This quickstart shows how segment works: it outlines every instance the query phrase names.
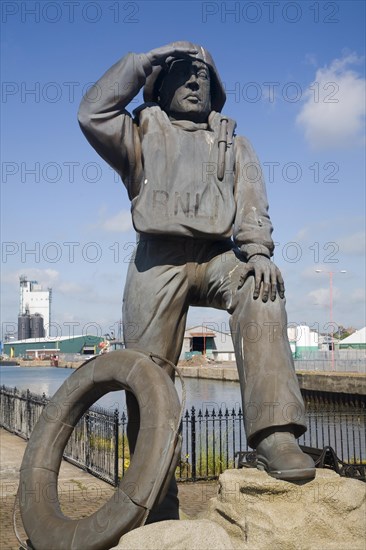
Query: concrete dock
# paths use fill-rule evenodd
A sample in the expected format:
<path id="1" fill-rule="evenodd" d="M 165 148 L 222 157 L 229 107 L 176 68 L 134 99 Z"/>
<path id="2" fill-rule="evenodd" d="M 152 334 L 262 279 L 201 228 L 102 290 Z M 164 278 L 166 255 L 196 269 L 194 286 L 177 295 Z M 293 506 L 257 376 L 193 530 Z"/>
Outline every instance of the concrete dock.
<path id="1" fill-rule="evenodd" d="M 297 376 L 301 389 L 313 391 L 338 393 L 362 395 L 366 395 L 366 375 L 357 373 L 327 372 L 309 371 L 297 371 Z M 211 366 L 206 365 L 194 366 L 179 366 L 180 370 L 183 377 L 228 381 L 239 381 L 238 374 L 235 363 L 231 366 L 221 366 L 217 365 Z"/>

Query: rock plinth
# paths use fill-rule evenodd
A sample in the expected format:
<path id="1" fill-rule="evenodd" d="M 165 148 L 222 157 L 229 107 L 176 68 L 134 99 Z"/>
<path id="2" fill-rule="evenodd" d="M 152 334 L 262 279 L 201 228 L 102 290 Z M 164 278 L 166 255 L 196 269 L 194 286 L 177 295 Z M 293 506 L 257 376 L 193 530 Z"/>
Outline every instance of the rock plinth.
<path id="1" fill-rule="evenodd" d="M 262 550 L 270 548 L 279 548 L 283 550 L 337 550 L 341 549 L 364 550 L 366 545 L 365 526 L 365 484 L 360 481 L 341 477 L 331 470 L 317 469 L 315 480 L 305 483 L 292 483 L 275 479 L 255 469 L 226 470 L 219 478 L 218 496 L 210 501 L 206 517 L 222 526 L 230 536 L 234 547 L 238 549 Z"/>
<path id="2" fill-rule="evenodd" d="M 365 550 L 366 545 L 365 526 L 365 506 L 366 486 L 363 482 L 342 477 L 330 470 L 318 469 L 314 480 L 306 483 L 286 482 L 269 477 L 266 473 L 253 469 L 228 470 L 221 475 L 218 481 L 218 494 L 208 502 L 208 511 L 195 520 L 173 521 L 162 522 L 141 527 L 123 536 L 115 548 L 121 550 L 223 550 L 267 550 L 272 547 L 284 550 L 336 550 L 342 549 Z"/>
<path id="3" fill-rule="evenodd" d="M 235 550 L 228 535 L 225 530 L 216 523 L 205 519 L 201 520 L 190 520 L 176 521 L 172 520 L 146 525 L 128 533 L 121 538 L 119 544 L 113 550 L 197 550 Z"/>

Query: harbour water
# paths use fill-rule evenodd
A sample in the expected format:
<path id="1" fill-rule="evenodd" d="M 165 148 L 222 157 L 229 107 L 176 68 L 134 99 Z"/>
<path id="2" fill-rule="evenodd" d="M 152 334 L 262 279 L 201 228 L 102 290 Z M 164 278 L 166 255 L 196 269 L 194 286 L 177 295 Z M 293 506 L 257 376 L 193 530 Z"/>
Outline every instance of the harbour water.
<path id="1" fill-rule="evenodd" d="M 0 384 L 9 387 L 15 387 L 20 390 L 29 390 L 33 393 L 40 395 L 44 393 L 47 397 L 51 397 L 68 377 L 73 373 L 73 369 L 35 366 L 30 367 L 0 366 Z M 185 378 L 184 380 L 186 395 L 186 408 L 190 410 L 192 406 L 203 411 L 221 408 L 226 408 L 238 410 L 241 405 L 240 388 L 237 382 Z M 107 409 L 113 410 L 117 407 L 121 413 L 125 408 L 125 391 L 112 392 L 102 397 L 97 404 Z M 177 378 L 176 385 L 179 396 L 182 396 L 181 382 Z"/>

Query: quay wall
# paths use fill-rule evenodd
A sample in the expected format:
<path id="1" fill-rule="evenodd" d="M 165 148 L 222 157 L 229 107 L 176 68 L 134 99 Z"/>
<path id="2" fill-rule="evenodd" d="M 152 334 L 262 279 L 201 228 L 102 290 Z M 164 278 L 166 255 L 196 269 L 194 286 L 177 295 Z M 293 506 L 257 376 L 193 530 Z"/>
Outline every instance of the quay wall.
<path id="1" fill-rule="evenodd" d="M 366 395 L 366 375 L 361 373 L 341 372 L 296 371 L 301 390 L 321 392 L 339 393 L 361 395 Z M 183 377 L 190 378 L 216 380 L 232 382 L 239 382 L 238 373 L 235 364 L 230 366 L 214 365 L 184 366 L 178 366 Z M 78 368 L 84 361 L 73 362 L 59 361 L 59 367 L 74 368 Z M 35 366 L 34 361 L 26 361 L 18 360 L 20 366 L 28 367 Z M 43 361 L 42 366 L 51 366 L 50 361 Z"/>
<path id="2" fill-rule="evenodd" d="M 301 389 L 310 391 L 366 395 L 366 375 L 357 373 L 344 373 L 296 371 L 299 383 Z M 236 367 L 208 366 L 184 366 L 179 368 L 183 377 L 228 381 L 239 381 L 238 373 Z"/>

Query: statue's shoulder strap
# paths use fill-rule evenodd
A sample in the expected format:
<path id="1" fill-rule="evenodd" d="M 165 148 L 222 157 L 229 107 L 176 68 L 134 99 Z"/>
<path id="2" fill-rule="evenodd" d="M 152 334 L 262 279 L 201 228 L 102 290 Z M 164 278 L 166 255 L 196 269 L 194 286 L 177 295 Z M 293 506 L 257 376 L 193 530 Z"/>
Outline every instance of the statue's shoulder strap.
<path id="1" fill-rule="evenodd" d="M 212 111 L 209 116 L 208 121 L 210 128 L 218 135 L 220 135 L 220 129 L 222 126 L 223 121 L 226 121 L 227 134 L 227 138 L 228 142 L 232 142 L 233 138 L 235 134 L 235 130 L 237 125 L 235 120 L 230 118 L 223 114 L 218 112 Z"/>

